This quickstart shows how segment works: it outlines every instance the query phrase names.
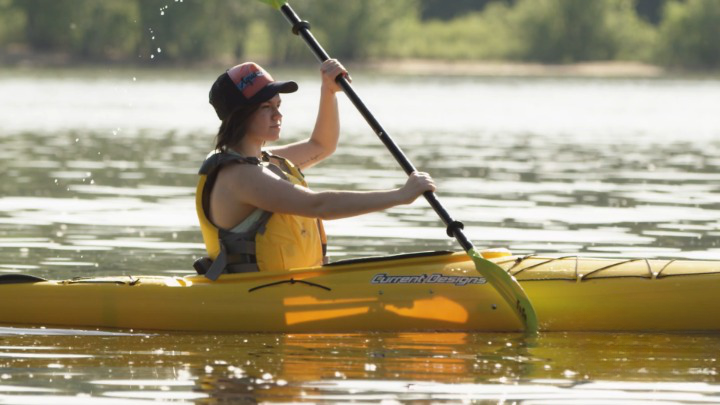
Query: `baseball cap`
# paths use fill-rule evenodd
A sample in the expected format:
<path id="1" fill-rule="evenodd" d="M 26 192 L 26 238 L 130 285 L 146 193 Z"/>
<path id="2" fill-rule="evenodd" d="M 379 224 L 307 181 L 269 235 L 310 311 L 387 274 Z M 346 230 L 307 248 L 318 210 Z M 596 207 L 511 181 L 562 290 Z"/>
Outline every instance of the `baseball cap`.
<path id="1" fill-rule="evenodd" d="M 240 107 L 264 102 L 272 98 L 279 93 L 291 93 L 297 91 L 299 85 L 292 81 L 275 81 L 270 74 L 257 64 L 252 62 L 247 62 L 235 66 L 219 76 L 210 89 L 209 99 L 210 103 L 214 108 L 219 118 L 223 120 L 230 116 L 233 111 Z"/>

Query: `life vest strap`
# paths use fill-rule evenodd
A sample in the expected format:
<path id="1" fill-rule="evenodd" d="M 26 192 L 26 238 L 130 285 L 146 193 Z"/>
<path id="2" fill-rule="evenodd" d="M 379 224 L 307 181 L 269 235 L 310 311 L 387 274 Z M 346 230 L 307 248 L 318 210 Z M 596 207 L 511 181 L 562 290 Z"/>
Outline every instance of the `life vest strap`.
<path id="1" fill-rule="evenodd" d="M 230 264 L 226 265 L 225 271 L 228 273 L 240 273 L 255 272 L 259 272 L 259 268 L 257 263 L 238 263 L 234 264 Z"/>
<path id="2" fill-rule="evenodd" d="M 205 277 L 213 281 L 217 280 L 227 266 L 227 255 L 221 246 L 221 251 L 213 262 L 209 269 L 205 272 Z"/>
<path id="3" fill-rule="evenodd" d="M 222 273 L 237 273 L 258 272 L 259 268 L 256 263 L 236 263 L 234 264 L 226 264 L 225 268 L 223 269 Z M 196 260 L 193 265 L 196 271 L 200 275 L 205 275 L 209 272 L 213 264 L 215 262 L 208 257 L 203 257 Z M 0 276 L 1 279 L 4 276 Z"/>

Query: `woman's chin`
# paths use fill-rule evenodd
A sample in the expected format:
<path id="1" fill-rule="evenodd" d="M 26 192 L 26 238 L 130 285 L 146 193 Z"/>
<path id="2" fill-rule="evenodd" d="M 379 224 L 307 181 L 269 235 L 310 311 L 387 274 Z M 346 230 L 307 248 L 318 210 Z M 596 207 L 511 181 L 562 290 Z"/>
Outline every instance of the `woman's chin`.
<path id="1" fill-rule="evenodd" d="M 271 142 L 276 141 L 280 139 L 280 128 L 278 128 L 270 131 L 267 136 L 267 141 Z"/>

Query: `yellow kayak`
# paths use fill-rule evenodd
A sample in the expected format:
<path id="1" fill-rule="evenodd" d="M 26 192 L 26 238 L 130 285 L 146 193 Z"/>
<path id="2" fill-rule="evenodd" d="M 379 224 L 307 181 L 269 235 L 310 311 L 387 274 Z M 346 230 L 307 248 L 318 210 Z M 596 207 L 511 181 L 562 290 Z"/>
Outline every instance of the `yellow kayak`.
<path id="1" fill-rule="evenodd" d="M 269 273 L 224 274 L 215 282 L 198 275 L 181 277 L 133 276 L 87 278 L 53 281 L 18 275 L 0 275 L 0 324 L 87 327 L 185 331 L 240 332 L 342 332 L 365 331 L 522 331 L 522 326 L 506 303 L 489 283 L 477 273 L 466 253 L 426 252 L 387 257 L 346 260 L 319 267 Z M 720 261 L 699 261 L 591 258 L 490 255 L 490 259 L 518 279 L 535 307 L 541 331 L 720 331 Z"/>

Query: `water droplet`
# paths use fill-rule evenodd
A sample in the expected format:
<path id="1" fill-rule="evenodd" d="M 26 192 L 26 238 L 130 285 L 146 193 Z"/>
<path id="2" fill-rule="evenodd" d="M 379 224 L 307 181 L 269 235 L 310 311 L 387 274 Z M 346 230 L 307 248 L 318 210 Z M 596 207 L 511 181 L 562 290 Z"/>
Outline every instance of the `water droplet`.
<path id="1" fill-rule="evenodd" d="M 566 378 L 570 378 L 575 376 L 578 373 L 571 370 L 565 370 L 563 373 L 563 374 Z"/>
<path id="2" fill-rule="evenodd" d="M 153 54 L 149 57 L 152 59 L 154 59 L 155 55 Z"/>
<path id="3" fill-rule="evenodd" d="M 161 48 L 158 47 L 157 50 L 158 53 L 161 53 L 162 52 Z"/>

